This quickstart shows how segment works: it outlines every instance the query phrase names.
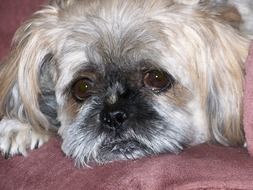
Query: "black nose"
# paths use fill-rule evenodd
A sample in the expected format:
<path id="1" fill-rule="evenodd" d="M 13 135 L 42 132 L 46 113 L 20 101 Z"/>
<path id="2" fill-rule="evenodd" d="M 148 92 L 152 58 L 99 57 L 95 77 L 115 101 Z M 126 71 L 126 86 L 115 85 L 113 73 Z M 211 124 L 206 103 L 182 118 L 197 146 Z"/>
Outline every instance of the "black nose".
<path id="1" fill-rule="evenodd" d="M 103 124 L 109 128 L 116 128 L 121 127 L 123 123 L 127 120 L 128 116 L 127 116 L 126 112 L 119 110 L 115 111 L 102 111 L 100 115 L 100 119 Z"/>

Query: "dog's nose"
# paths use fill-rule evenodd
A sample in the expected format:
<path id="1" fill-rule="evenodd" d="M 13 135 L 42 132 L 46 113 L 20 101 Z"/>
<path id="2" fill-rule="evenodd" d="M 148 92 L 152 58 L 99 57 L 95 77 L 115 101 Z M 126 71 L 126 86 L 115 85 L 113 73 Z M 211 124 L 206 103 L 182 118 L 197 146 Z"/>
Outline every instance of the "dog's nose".
<path id="1" fill-rule="evenodd" d="M 116 128 L 121 127 L 123 123 L 127 120 L 128 117 L 125 111 L 119 110 L 115 111 L 102 111 L 100 115 L 100 119 L 103 124 L 109 128 Z"/>

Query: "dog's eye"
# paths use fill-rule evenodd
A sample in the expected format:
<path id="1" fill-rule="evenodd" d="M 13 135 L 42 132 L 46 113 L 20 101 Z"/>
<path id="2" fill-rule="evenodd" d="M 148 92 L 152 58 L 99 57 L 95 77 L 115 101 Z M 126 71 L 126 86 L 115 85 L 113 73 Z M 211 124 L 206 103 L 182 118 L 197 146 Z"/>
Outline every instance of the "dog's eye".
<path id="1" fill-rule="evenodd" d="M 74 83 L 73 87 L 72 88 L 72 92 L 74 97 L 79 100 L 83 100 L 87 98 L 89 95 L 90 97 L 90 92 L 92 88 L 92 84 L 90 80 L 85 78 L 83 79 L 81 79 Z"/>
<path id="2" fill-rule="evenodd" d="M 171 88 L 173 84 L 175 81 L 173 77 L 165 72 L 157 70 L 152 70 L 144 74 L 144 80 L 143 80 L 146 87 L 147 87 L 154 91 L 159 92 L 165 89 L 170 88 Z"/>

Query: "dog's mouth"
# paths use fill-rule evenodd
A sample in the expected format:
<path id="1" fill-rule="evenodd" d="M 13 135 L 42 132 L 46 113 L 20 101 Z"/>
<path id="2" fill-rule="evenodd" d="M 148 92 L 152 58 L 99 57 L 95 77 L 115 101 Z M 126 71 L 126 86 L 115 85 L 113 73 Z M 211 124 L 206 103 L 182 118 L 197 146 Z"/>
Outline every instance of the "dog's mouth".
<path id="1" fill-rule="evenodd" d="M 153 154 L 152 150 L 148 147 L 145 145 L 141 143 L 136 140 L 124 140 L 118 139 L 116 140 L 110 141 L 106 141 L 103 143 L 102 144 L 100 148 L 100 156 L 101 154 L 103 160 L 117 160 L 122 159 L 120 160 L 136 159 L 145 156 Z"/>

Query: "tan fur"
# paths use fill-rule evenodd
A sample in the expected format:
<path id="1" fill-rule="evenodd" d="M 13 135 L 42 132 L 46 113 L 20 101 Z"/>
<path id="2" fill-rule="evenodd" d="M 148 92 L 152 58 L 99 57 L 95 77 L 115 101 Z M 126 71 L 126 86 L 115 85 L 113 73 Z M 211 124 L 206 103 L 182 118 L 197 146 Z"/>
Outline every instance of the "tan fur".
<path id="1" fill-rule="evenodd" d="M 179 107 L 183 107 L 182 108 L 186 106 L 189 98 L 193 98 L 191 96 L 191 94 L 185 87 L 181 86 L 178 84 L 176 84 L 167 94 L 168 101 L 172 102 L 174 104 Z"/>
<path id="2" fill-rule="evenodd" d="M 213 20 L 208 18 L 210 17 L 200 12 L 193 16 L 188 16 L 189 20 L 185 20 L 182 22 L 189 22 L 189 25 L 182 28 L 175 26 L 173 33 L 177 35 L 175 43 L 171 41 L 173 47 L 185 47 L 184 52 L 184 57 L 181 58 L 182 62 L 189 62 L 187 70 L 190 71 L 190 75 L 192 75 L 192 80 L 196 82 L 196 91 L 198 91 L 202 102 L 202 109 L 207 111 L 207 114 L 215 114 L 209 118 L 210 133 L 213 139 L 211 139 L 225 145 L 243 145 L 244 139 L 242 125 L 242 100 L 243 92 L 244 64 L 248 54 L 249 41 L 231 29 L 231 27 L 222 24 L 224 18 L 218 16 Z M 208 104 L 207 99 L 211 92 L 216 94 L 214 97 L 215 99 L 213 103 L 218 113 L 208 113 L 214 111 L 207 108 Z M 198 26 L 194 26 L 195 22 L 199 23 L 203 22 L 204 29 Z M 172 51 L 180 52 L 182 49 L 173 49 Z M 222 51 L 217 47 L 222 47 L 224 51 Z M 223 119 L 225 120 L 221 123 L 218 122 Z M 221 18 L 220 22 L 216 21 Z M 212 46 L 206 45 L 208 44 L 212 44 Z M 183 45 L 178 45 L 179 42 Z M 183 13 L 188 14 L 188 12 Z"/>
<path id="3" fill-rule="evenodd" d="M 17 83 L 24 108 L 25 112 L 27 115 L 32 126 L 38 130 L 42 127 L 44 129 L 48 129 L 49 125 L 43 114 L 39 111 L 37 98 L 40 91 L 38 84 L 38 75 L 41 62 L 45 55 L 49 52 L 50 48 L 50 42 L 46 33 L 46 28 L 37 29 L 41 26 L 45 24 L 44 22 L 49 16 L 51 20 L 55 13 L 56 14 L 55 10 L 49 8 L 41 11 L 34 15 L 34 18 L 24 24 L 16 33 L 13 43 L 13 49 L 10 54 L 3 68 L 0 72 L 1 81 L 5 81 L 0 84 L 1 89 L 0 94 L 1 94 L 0 98 L 1 114 L 5 115 L 9 114 L 6 109 L 7 99 L 10 94 L 13 87 L 14 83 Z M 18 118 L 23 120 L 25 118 Z"/>

